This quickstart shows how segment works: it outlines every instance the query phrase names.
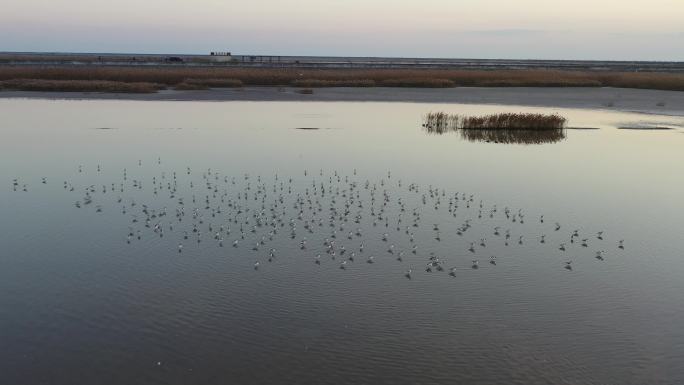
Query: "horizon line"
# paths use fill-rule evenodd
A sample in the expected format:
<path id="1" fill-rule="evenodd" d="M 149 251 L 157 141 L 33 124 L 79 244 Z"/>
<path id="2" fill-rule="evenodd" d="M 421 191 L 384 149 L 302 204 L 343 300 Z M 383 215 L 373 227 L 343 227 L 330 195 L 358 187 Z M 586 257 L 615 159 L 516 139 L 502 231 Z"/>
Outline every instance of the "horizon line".
<path id="1" fill-rule="evenodd" d="M 326 58 L 369 59 L 391 59 L 398 60 L 402 59 L 415 60 L 458 60 L 489 61 L 528 61 L 551 62 L 603 62 L 626 63 L 634 62 L 649 63 L 684 63 L 684 60 L 648 60 L 638 59 L 630 60 L 608 59 L 563 59 L 517 58 L 488 58 L 466 57 L 451 57 L 407 56 L 372 56 L 362 55 L 358 56 L 344 55 L 291 55 L 265 54 L 249 53 L 251 54 L 237 53 L 233 54 L 230 50 L 216 50 L 212 52 L 231 52 L 231 56 L 244 57 L 270 57 L 293 58 Z M 27 55 L 88 55 L 135 56 L 191 56 L 196 57 L 211 56 L 210 52 L 204 53 L 156 52 L 114 52 L 62 51 L 0 51 L 0 55 L 22 54 Z"/>

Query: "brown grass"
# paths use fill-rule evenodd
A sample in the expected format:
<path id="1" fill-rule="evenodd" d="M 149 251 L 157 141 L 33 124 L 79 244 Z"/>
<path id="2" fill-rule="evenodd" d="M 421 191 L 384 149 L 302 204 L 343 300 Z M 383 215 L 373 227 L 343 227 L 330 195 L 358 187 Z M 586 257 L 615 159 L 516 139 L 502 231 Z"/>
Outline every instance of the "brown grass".
<path id="1" fill-rule="evenodd" d="M 626 74 L 616 73 L 604 73 L 597 76 L 603 84 L 611 85 L 611 87 L 626 88 L 656 89 L 665 90 L 684 91 L 684 74 L 670 74 L 648 73 L 630 73 Z"/>
<path id="2" fill-rule="evenodd" d="M 184 83 L 207 87 L 212 88 L 238 88 L 243 86 L 243 82 L 239 79 L 223 78 L 192 78 L 188 79 L 184 79 Z"/>
<path id="3" fill-rule="evenodd" d="M 374 80 L 366 79 L 333 80 L 311 79 L 298 79 L 291 82 L 291 85 L 295 87 L 306 87 L 310 88 L 315 87 L 372 87 L 376 86 L 376 82 Z"/>
<path id="4" fill-rule="evenodd" d="M 427 88 L 447 88 L 456 86 L 455 82 L 449 79 L 432 78 L 418 77 L 415 78 L 407 78 L 387 79 L 382 81 L 380 85 L 387 87 L 404 87 Z"/>
<path id="5" fill-rule="evenodd" d="M 205 85 L 184 82 L 177 84 L 172 88 L 175 90 L 207 90 L 210 88 L 209 87 Z"/>
<path id="6" fill-rule="evenodd" d="M 442 112 L 432 112 L 424 115 L 423 128 L 428 134 L 444 134 L 450 132 L 458 132 L 463 139 L 470 141 L 515 144 L 535 144 L 553 143 L 566 139 L 565 118 L 556 114 L 510 113 L 493 114 L 480 116 L 467 116 L 455 114 L 449 114 Z"/>
<path id="7" fill-rule="evenodd" d="M 156 83 L 173 86 L 189 82 L 212 87 L 212 82 L 238 82 L 251 86 L 264 86 L 329 87 L 333 86 L 358 87 L 382 86 L 403 87 L 442 87 L 465 86 L 496 87 L 601 87 L 614 87 L 655 89 L 684 91 L 684 74 L 672 73 L 631 73 L 541 70 L 511 70 L 491 71 L 424 69 L 310 69 L 288 68 L 218 68 L 178 66 L 168 67 L 48 66 L 0 66 L 0 80 L 22 79 L 107 81 L 133 83 Z"/>
<path id="8" fill-rule="evenodd" d="M 423 126 L 428 132 L 435 133 L 442 133 L 459 130 L 561 130 L 565 128 L 566 118 L 556 114 L 520 113 L 505 113 L 476 116 L 468 116 L 456 114 L 449 114 L 442 112 L 432 112 L 425 115 L 423 121 Z"/>
<path id="9" fill-rule="evenodd" d="M 165 87 L 163 85 L 146 82 L 125 82 L 94 80 L 93 81 L 83 80 L 55 80 L 33 79 L 14 79 L 10 80 L 0 81 L 0 89 L 27 91 L 71 92 L 101 92 L 124 93 L 153 93 Z"/>

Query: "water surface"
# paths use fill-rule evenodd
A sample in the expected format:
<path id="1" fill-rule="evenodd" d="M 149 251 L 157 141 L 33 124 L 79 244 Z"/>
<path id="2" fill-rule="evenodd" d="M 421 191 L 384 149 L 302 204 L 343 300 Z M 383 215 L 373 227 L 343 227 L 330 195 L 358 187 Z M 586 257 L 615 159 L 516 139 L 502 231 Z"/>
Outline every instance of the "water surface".
<path id="1" fill-rule="evenodd" d="M 677 384 L 684 381 L 684 331 L 684 290 L 681 234 L 684 190 L 681 175 L 684 118 L 592 110 L 546 109 L 503 106 L 358 103 L 56 101 L 0 99 L 0 175 L 6 186 L 0 190 L 2 249 L 0 265 L 0 371 L 7 383 L 96 384 L 359 383 Z M 420 128 L 422 114 L 431 111 L 472 114 L 513 111 L 557 112 L 567 117 L 571 126 L 598 130 L 568 130 L 565 141 L 530 145 L 469 142 L 456 135 L 427 135 Z M 252 221 L 282 193 L 283 228 L 256 252 L 250 247 L 270 229 L 244 224 L 245 238 L 236 249 L 230 244 L 240 237 L 239 224 L 228 222 L 236 210 L 219 201 L 225 189 L 229 200 L 251 210 L 240 218 Z M 342 212 L 353 191 L 359 193 L 343 231 L 328 224 L 331 204 Z M 319 199 L 323 225 L 307 233 L 297 212 L 312 215 Z M 444 260 L 445 271 L 424 271 L 431 252 Z M 221 248 L 207 228 L 232 227 Z M 312 192 L 325 186 L 327 192 L 295 208 L 296 198 Z M 144 226 L 143 205 L 168 215 L 152 218 L 150 228 Z M 322 243 L 337 230 L 335 261 Z M 672 126 L 670 131 L 618 130 L 631 126 Z M 505 218 L 504 209 L 524 214 L 525 224 Z M 404 227 L 410 226 L 419 250 L 413 255 Z M 447 210 L 453 197 L 460 197 L 456 218 Z M 589 245 L 569 242 L 576 228 Z M 185 216 L 177 222 L 178 198 L 184 198 Z M 358 257 L 340 270 L 340 264 L 354 249 Z M 370 207 L 386 210 L 382 220 L 370 215 Z M 400 231 L 396 230 L 401 204 L 406 206 Z M 421 214 L 418 228 L 411 227 L 414 209 Z M 473 224 L 463 235 L 456 234 L 467 219 Z M 199 224 L 201 243 L 197 243 L 192 224 Z M 291 219 L 297 226 L 295 239 L 290 238 Z M 83 201 L 92 184 L 92 204 Z M 164 228 L 162 237 L 152 228 L 159 222 Z M 439 224 L 441 241 L 435 240 L 434 224 Z M 204 222 L 191 218 L 196 207 Z M 364 216 L 358 225 L 352 221 L 357 212 Z M 272 262 L 267 261 L 271 247 L 277 250 Z M 363 236 L 346 236 L 359 227 Z M 396 260 L 398 250 L 405 251 L 402 262 Z M 594 258 L 603 249 L 604 261 Z M 507 246 L 504 231 L 512 234 Z M 563 268 L 572 259 L 572 271 Z M 493 254 L 498 264 L 487 263 Z"/>

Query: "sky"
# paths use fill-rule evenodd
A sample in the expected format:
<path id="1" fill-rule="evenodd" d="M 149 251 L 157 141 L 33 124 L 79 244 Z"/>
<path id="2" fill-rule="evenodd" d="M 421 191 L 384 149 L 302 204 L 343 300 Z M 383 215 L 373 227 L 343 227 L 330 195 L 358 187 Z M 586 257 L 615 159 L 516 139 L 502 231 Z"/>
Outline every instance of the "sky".
<path id="1" fill-rule="evenodd" d="M 684 61 L 684 0 L 428 0 L 412 1 L 390 0 L 101 0 L 0 0 L 0 51 L 98 52 L 202 54 L 211 51 L 228 51 L 238 54 L 421 57 L 471 58 L 637 60 L 663 60 Z"/>

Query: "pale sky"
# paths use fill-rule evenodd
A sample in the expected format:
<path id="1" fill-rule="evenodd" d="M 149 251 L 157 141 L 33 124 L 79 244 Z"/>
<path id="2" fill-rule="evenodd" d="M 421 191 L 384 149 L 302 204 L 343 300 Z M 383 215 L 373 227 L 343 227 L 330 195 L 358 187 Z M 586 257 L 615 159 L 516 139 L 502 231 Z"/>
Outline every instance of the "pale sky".
<path id="1" fill-rule="evenodd" d="M 650 60 L 684 60 L 684 0 L 423 0 L 410 2 L 397 0 L 266 0 L 236 1 L 232 0 L 0 0 L 0 51 L 134 52 L 141 53 L 203 53 L 220 50 L 243 54 L 429 57 Z"/>

